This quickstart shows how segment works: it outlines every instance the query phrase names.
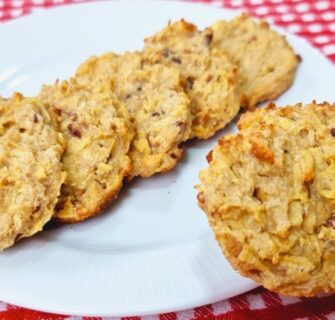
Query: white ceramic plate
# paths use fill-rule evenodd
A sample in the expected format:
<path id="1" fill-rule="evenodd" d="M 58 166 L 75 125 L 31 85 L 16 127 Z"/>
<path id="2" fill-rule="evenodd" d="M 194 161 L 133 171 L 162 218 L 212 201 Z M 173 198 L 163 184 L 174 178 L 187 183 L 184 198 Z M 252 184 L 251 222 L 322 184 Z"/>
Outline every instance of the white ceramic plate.
<path id="1" fill-rule="evenodd" d="M 206 167 L 205 156 L 215 143 L 217 137 L 209 141 L 190 144 L 183 160 L 175 170 L 167 175 L 134 181 L 125 187 L 118 200 L 101 216 L 77 225 L 63 227 L 42 233 L 38 236 L 27 240 L 0 255 L 0 300 L 35 309 L 73 315 L 111 316 L 140 315 L 180 310 L 209 303 L 241 293 L 256 286 L 253 282 L 243 278 L 233 271 L 221 253 L 208 226 L 205 216 L 197 206 L 196 193 L 193 187 L 196 183 L 199 169 Z M 143 38 L 157 31 L 170 20 L 185 18 L 204 27 L 219 19 L 233 17 L 238 13 L 213 7 L 177 2 L 142 2 L 116 1 L 112 2 L 98 2 L 64 7 L 43 12 L 0 26 L 0 37 L 2 45 L 0 64 L 0 94 L 6 96 L 17 90 L 29 95 L 36 94 L 42 84 L 69 76 L 78 64 L 88 56 L 111 50 L 119 52 L 141 48 Z M 301 39 L 293 36 L 287 36 L 290 42 L 303 59 L 295 83 L 291 89 L 277 101 L 282 104 L 313 100 L 334 100 L 335 73 L 333 65 Z M 232 126 L 225 131 L 233 130 Z"/>

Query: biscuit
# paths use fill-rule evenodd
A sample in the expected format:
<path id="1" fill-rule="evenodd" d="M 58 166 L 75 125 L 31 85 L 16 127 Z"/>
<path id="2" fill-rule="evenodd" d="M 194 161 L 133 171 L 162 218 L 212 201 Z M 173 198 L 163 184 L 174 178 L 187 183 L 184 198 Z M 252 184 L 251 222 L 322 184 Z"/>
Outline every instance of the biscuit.
<path id="1" fill-rule="evenodd" d="M 61 196 L 55 211 L 55 218 L 61 222 L 72 223 L 81 221 L 97 214 L 111 201 L 116 198 L 122 186 L 123 179 L 131 170 L 131 163 L 127 154 L 133 135 L 133 128 L 127 119 L 128 115 L 124 106 L 116 97 L 98 90 L 89 89 L 78 84 L 74 79 L 60 83 L 56 82 L 54 86 L 44 86 L 40 93 L 40 98 L 44 101 L 60 127 L 65 139 L 66 147 L 62 160 L 67 176 L 66 180 L 61 190 Z"/>
<path id="2" fill-rule="evenodd" d="M 25 98 L 20 94 L 16 93 L 9 99 L 0 98 L 0 220 L 0 250 L 10 247 L 19 239 L 31 236 L 40 231 L 51 218 L 60 192 L 61 185 L 65 178 L 60 159 L 64 149 L 64 144 L 61 134 L 57 132 L 48 113 L 38 99 L 30 98 Z"/>
<path id="3" fill-rule="evenodd" d="M 195 25 L 188 23 L 184 19 L 168 25 L 168 26 L 153 36 L 145 40 L 145 45 L 144 54 L 151 63 L 162 63 L 169 66 L 173 65 L 179 69 L 185 91 L 191 100 L 192 130 L 191 138 L 207 139 L 226 126 L 236 115 L 240 108 L 240 96 L 237 90 L 236 81 L 236 66 L 230 62 L 225 53 L 219 48 L 211 49 L 211 43 L 213 38 L 213 34 L 210 28 L 200 32 Z"/>
<path id="4" fill-rule="evenodd" d="M 235 269 L 243 275 L 251 278 L 270 290 L 291 296 L 313 296 L 322 292 L 333 292 L 335 288 L 335 244 L 335 107 L 326 103 L 318 105 L 314 102 L 305 106 L 298 105 L 276 109 L 273 105 L 266 109 L 260 109 L 253 113 L 247 113 L 239 123 L 240 132 L 234 135 L 223 137 L 213 151 L 208 154 L 209 168 L 201 171 L 198 198 L 199 205 L 206 212 L 210 224 L 225 255 Z"/>
<path id="5" fill-rule="evenodd" d="M 76 77 L 79 82 L 89 86 L 104 86 L 107 91 L 114 92 L 117 96 L 126 106 L 136 130 L 135 136 L 130 149 L 129 155 L 132 161 L 133 167 L 130 178 L 137 176 L 148 177 L 159 172 L 167 172 L 175 166 L 183 153 L 182 143 L 190 137 L 191 120 L 189 108 L 189 100 L 183 91 L 180 84 L 179 73 L 175 68 L 158 65 L 146 64 L 141 54 L 134 52 L 121 55 L 110 53 L 105 54 L 99 57 L 92 57 L 82 64 L 77 70 Z"/>
<path id="6" fill-rule="evenodd" d="M 239 86 L 242 97 L 242 104 L 246 107 L 252 108 L 258 103 L 276 98 L 290 87 L 293 82 L 299 60 L 299 58 L 294 52 L 285 37 L 270 29 L 268 23 L 264 21 L 257 22 L 253 20 L 246 14 L 242 15 L 230 21 L 218 21 L 211 26 L 213 33 L 212 47 L 224 49 L 231 60 L 237 65 L 238 69 Z"/>

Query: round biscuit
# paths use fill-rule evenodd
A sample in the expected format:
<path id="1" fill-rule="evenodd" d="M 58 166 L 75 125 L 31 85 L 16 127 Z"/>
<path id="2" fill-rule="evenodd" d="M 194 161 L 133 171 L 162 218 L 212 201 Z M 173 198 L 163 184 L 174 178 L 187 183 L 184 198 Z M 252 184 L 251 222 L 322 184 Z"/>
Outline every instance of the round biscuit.
<path id="1" fill-rule="evenodd" d="M 251 278 L 270 290 L 292 296 L 313 296 L 319 293 L 335 291 L 335 167 L 335 107 L 326 103 L 318 105 L 314 102 L 305 106 L 298 105 L 276 109 L 273 104 L 266 109 L 261 109 L 243 116 L 239 124 L 240 132 L 234 135 L 223 137 L 213 151 L 208 156 L 209 168 L 201 171 L 198 199 L 200 207 L 206 212 L 209 222 L 226 257 L 241 274 Z"/>
<path id="2" fill-rule="evenodd" d="M 60 191 L 61 185 L 65 178 L 60 159 L 64 149 L 64 142 L 61 135 L 54 126 L 51 117 L 39 100 L 34 98 L 25 98 L 20 94 L 16 93 L 9 99 L 0 98 L 0 230 L 0 250 L 10 247 L 19 239 L 30 236 L 42 230 L 43 226 L 51 219 Z"/>
<path id="3" fill-rule="evenodd" d="M 130 144 L 133 138 L 133 129 L 128 119 L 128 114 L 122 103 L 111 93 L 106 93 L 98 88 L 90 89 L 79 84 L 73 78 L 68 81 L 57 82 L 52 86 L 44 86 L 40 93 L 40 98 L 44 101 L 60 127 L 65 139 L 66 145 L 62 160 L 67 176 L 66 180 L 62 187 L 60 199 L 56 207 L 55 218 L 62 222 L 71 223 L 81 221 L 97 214 L 109 203 L 116 198 L 122 186 L 123 178 L 131 172 L 131 163 L 128 154 Z"/>
<path id="4" fill-rule="evenodd" d="M 78 68 L 76 76 L 79 82 L 92 86 L 104 86 L 107 91 L 114 92 L 121 101 L 125 104 L 135 128 L 135 136 L 130 148 L 129 155 L 132 161 L 133 168 L 129 178 L 137 176 L 148 177 L 156 173 L 170 171 L 177 163 L 183 153 L 182 143 L 190 137 L 190 123 L 189 100 L 183 91 L 180 83 L 179 72 L 174 68 L 161 65 L 152 65 L 145 63 L 142 53 L 134 52 L 121 55 L 108 53 L 98 57 L 91 57 Z"/>
<path id="5" fill-rule="evenodd" d="M 237 90 L 236 81 L 236 66 L 230 62 L 224 51 L 218 48 L 211 50 L 211 44 L 213 37 L 213 32 L 209 27 L 200 33 L 196 26 L 183 20 L 168 25 L 168 26 L 153 36 L 145 40 L 145 45 L 144 54 L 150 63 L 159 63 L 170 66 L 174 66 L 179 69 L 184 89 L 191 101 L 192 130 L 191 138 L 207 139 L 231 122 L 238 112 L 240 108 L 240 96 Z"/>

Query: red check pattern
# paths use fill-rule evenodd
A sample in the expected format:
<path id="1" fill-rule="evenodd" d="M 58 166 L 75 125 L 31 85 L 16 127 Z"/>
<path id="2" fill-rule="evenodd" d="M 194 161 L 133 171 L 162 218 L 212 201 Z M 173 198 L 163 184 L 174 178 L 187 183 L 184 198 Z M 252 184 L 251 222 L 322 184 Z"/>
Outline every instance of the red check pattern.
<path id="1" fill-rule="evenodd" d="M 199 320 L 206 319 L 229 320 L 284 320 L 318 320 L 335 319 L 335 294 L 311 299 L 286 297 L 272 293 L 262 288 L 258 288 L 245 294 L 212 304 L 180 312 L 142 317 L 125 317 L 121 318 L 77 317 L 66 315 L 56 315 L 30 310 L 0 302 L 0 320 L 112 320 L 116 319 L 129 320 Z M 319 49 L 335 63 L 335 0 L 198 0 L 194 1 L 234 9 L 243 9 L 253 15 L 267 20 L 281 27 L 306 39 L 313 45 Z M 33 13 L 34 11 L 61 5 L 84 2 L 84 0 L 0 0 L 0 23 L 25 15 Z"/>

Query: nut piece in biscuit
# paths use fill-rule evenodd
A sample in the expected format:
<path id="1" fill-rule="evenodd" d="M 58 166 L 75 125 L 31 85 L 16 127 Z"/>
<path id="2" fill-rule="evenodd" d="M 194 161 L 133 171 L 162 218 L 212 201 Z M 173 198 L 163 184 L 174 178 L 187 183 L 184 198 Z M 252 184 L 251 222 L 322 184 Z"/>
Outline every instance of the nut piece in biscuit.
<path id="1" fill-rule="evenodd" d="M 335 108 L 327 103 L 320 105 L 314 103 L 304 106 L 298 105 L 277 109 L 273 107 L 258 110 L 243 116 L 239 124 L 240 132 L 235 135 L 223 137 L 209 157 L 209 168 L 201 172 L 198 199 L 200 207 L 206 212 L 210 224 L 225 255 L 235 269 L 243 275 L 251 278 L 270 290 L 292 296 L 313 296 L 319 293 L 335 291 L 335 169 L 335 138 L 333 133 L 335 126 Z"/>

